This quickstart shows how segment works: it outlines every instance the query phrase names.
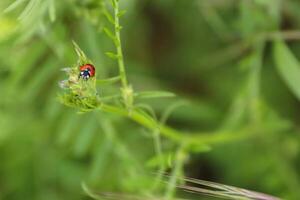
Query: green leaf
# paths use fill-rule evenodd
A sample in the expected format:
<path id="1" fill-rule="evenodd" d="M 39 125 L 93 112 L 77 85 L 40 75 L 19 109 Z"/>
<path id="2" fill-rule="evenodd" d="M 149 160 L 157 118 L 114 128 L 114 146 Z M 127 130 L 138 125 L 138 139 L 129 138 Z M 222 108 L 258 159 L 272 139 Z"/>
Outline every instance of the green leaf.
<path id="1" fill-rule="evenodd" d="M 110 0 L 111 4 L 114 9 L 116 8 L 116 4 L 115 0 Z"/>
<path id="2" fill-rule="evenodd" d="M 112 84 L 118 82 L 120 80 L 120 76 L 115 76 L 117 77 L 114 77 L 106 79 L 99 79 L 101 80 L 98 79 L 96 83 L 100 85 Z"/>
<path id="3" fill-rule="evenodd" d="M 15 1 L 8 6 L 4 11 L 4 13 L 7 13 L 12 11 L 18 7 L 19 6 L 26 1 L 28 0 L 17 0 Z"/>
<path id="4" fill-rule="evenodd" d="M 117 16 L 120 18 L 121 17 L 125 14 L 126 14 L 127 11 L 125 10 L 121 10 L 123 11 L 118 12 Z"/>
<path id="5" fill-rule="evenodd" d="M 145 111 L 152 116 L 152 117 L 156 122 L 157 120 L 157 119 L 154 109 L 150 106 L 146 104 L 137 104 L 136 103 L 135 108 L 139 109 L 143 109 L 140 111 Z"/>
<path id="6" fill-rule="evenodd" d="M 181 101 L 176 102 L 174 103 L 169 105 L 162 114 L 160 121 L 163 124 L 165 124 L 167 120 L 172 113 L 173 112 L 178 108 L 182 106 L 187 105 L 187 102 Z"/>
<path id="7" fill-rule="evenodd" d="M 111 14 L 106 10 L 104 10 L 103 13 L 107 19 L 111 24 L 115 25 L 115 21 Z"/>
<path id="8" fill-rule="evenodd" d="M 146 167 L 151 168 L 155 168 L 160 167 L 163 163 L 163 166 L 170 166 L 170 164 L 174 158 L 175 157 L 174 152 L 165 152 L 160 155 L 156 155 L 149 159 L 146 163 Z"/>
<path id="9" fill-rule="evenodd" d="M 202 144 L 204 145 L 192 145 L 188 147 L 191 152 L 198 153 L 207 152 L 211 151 L 212 148 L 208 145 Z"/>
<path id="10" fill-rule="evenodd" d="M 83 183 L 82 181 L 81 186 L 82 188 L 85 193 L 85 194 L 94 199 L 99 199 L 99 196 L 95 194 L 93 193 L 95 192 L 91 191 L 91 190 L 84 181 Z"/>
<path id="11" fill-rule="evenodd" d="M 108 28 L 104 27 L 103 30 L 108 37 L 112 40 L 113 40 L 114 43 L 118 42 L 117 41 L 115 36 L 114 35 Z"/>
<path id="12" fill-rule="evenodd" d="M 164 91 L 147 91 L 143 92 L 135 93 L 134 96 L 138 98 L 159 98 L 169 97 L 173 97 L 177 96 L 173 93 Z"/>
<path id="13" fill-rule="evenodd" d="M 274 49 L 273 54 L 274 52 L 274 58 L 278 72 L 286 84 L 289 88 L 300 101 L 300 66 L 298 61 L 291 51 L 283 41 L 280 40 L 276 40 L 274 44 Z"/>
<path id="14" fill-rule="evenodd" d="M 105 54 L 110 58 L 116 60 L 120 57 L 115 53 L 111 52 L 106 52 Z"/>
<path id="15" fill-rule="evenodd" d="M 85 54 L 84 53 L 75 41 L 72 41 L 73 44 L 76 52 L 79 58 L 80 57 L 85 57 Z"/>
<path id="16" fill-rule="evenodd" d="M 75 41 L 72 41 L 73 44 L 76 52 L 78 56 L 79 60 L 79 64 L 81 65 L 82 64 L 91 63 L 87 58 L 85 54 L 78 45 Z"/>

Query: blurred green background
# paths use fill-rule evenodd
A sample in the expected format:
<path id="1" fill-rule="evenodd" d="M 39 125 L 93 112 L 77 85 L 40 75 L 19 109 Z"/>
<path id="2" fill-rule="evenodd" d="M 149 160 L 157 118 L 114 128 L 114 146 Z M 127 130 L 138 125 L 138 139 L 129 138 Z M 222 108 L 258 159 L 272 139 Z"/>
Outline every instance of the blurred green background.
<path id="1" fill-rule="evenodd" d="M 300 56 L 299 40 L 300 12 L 300 1 L 294 0 L 120 0 L 120 6 L 127 11 L 121 19 L 122 28 L 121 33 L 128 79 L 136 91 L 153 90 L 168 90 L 178 95 L 174 98 L 136 101 L 136 105 L 146 104 L 154 109 L 158 117 L 163 116 L 169 106 L 183 101 L 184 105 L 174 110 L 166 123 L 179 130 L 209 132 L 231 130 L 235 135 L 242 134 L 245 127 L 252 127 L 254 131 L 248 138 L 236 139 L 224 138 L 212 143 L 209 148 L 202 148 L 198 151 L 185 152 L 187 157 L 182 172 L 185 176 L 227 184 L 271 194 L 285 199 L 300 200 L 299 158 L 300 110 L 300 66 L 297 60 Z M 114 50 L 113 44 L 102 31 L 103 27 L 108 26 L 107 21 L 101 12 L 103 2 L 99 0 L 0 0 L 0 200 L 24 200 L 89 199 L 80 185 L 84 181 L 97 191 L 110 191 L 140 194 L 150 192 L 149 187 L 153 181 L 149 176 L 159 168 L 155 162 L 155 149 L 150 131 L 123 117 L 98 111 L 81 114 L 60 104 L 56 97 L 61 91 L 57 83 L 66 77 L 59 69 L 73 65 L 77 58 L 72 45 L 72 40 L 76 41 L 95 64 L 98 78 L 107 78 L 118 74 L 117 63 L 106 56 L 105 52 Z M 162 150 L 171 160 L 179 145 L 162 136 Z M 100 95 L 112 95 L 119 92 L 119 85 L 99 87 Z M 166 171 L 172 172 L 172 165 Z M 203 199 L 197 196 L 192 199 Z"/>

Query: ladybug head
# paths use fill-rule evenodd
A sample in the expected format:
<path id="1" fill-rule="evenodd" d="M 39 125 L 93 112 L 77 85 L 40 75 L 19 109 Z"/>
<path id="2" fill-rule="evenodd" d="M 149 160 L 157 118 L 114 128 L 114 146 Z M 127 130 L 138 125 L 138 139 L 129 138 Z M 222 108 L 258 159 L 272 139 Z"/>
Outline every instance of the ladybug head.
<path id="1" fill-rule="evenodd" d="M 85 69 L 87 70 L 80 71 L 79 78 L 83 78 L 84 80 L 88 80 L 91 76 L 89 70 Z"/>

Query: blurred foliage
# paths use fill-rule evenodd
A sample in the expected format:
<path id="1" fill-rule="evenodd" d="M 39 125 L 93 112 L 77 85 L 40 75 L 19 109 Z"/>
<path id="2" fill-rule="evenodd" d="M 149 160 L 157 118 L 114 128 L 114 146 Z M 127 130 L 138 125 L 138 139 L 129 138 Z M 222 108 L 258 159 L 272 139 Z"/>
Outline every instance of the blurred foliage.
<path id="1" fill-rule="evenodd" d="M 177 176 L 187 176 L 241 187 L 274 195 L 285 199 L 300 200 L 299 122 L 300 74 L 299 56 L 300 22 L 300 2 L 296 0 L 197 0 L 162 1 L 144 0 L 120 1 L 121 10 L 126 10 L 121 17 L 121 41 L 129 86 L 120 92 L 121 84 L 117 83 L 119 74 L 115 51 L 116 44 L 107 36 L 113 28 L 110 13 L 115 12 L 107 0 L 1 0 L 0 31 L 0 161 L 0 199 L 18 200 L 88 199 L 93 195 L 89 187 L 94 191 L 150 196 L 181 197 L 202 200 L 202 196 L 189 196 L 178 189 L 176 194 Z M 77 56 L 71 41 L 75 40 L 96 67 L 99 97 L 108 105 L 88 112 L 76 113 L 76 109 L 68 108 L 59 103 L 58 94 L 62 92 L 57 83 L 66 76 L 62 68 L 74 66 Z M 127 91 L 134 100 L 127 104 L 114 96 L 124 97 Z M 177 94 L 176 98 L 153 98 L 162 96 L 168 97 L 173 95 L 165 92 L 148 93 L 165 90 Z M 163 177 L 161 172 L 167 172 L 171 176 Z M 133 109 L 129 116 L 127 110 Z M 123 197 L 115 196 L 117 200 Z"/>

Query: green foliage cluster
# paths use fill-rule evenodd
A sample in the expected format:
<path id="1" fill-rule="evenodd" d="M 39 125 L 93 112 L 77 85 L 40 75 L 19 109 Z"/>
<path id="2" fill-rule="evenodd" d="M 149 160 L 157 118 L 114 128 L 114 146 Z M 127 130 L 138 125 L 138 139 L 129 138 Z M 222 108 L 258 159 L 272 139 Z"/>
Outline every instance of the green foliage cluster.
<path id="1" fill-rule="evenodd" d="M 211 182 L 185 178 L 187 176 L 223 183 L 266 193 L 286 199 L 300 199 L 299 158 L 299 132 L 300 66 L 297 57 L 299 50 L 297 40 L 300 36 L 296 28 L 300 25 L 299 2 L 292 0 L 236 0 L 170 1 L 72 0 L 63 1 L 53 0 L 2 0 L 0 8 L 4 12 L 0 16 L 0 89 L 1 93 L 0 108 L 0 199 L 18 200 L 37 199 L 41 200 L 67 199 L 208 199 L 198 194 L 190 194 L 185 191 L 232 199 L 277 199 L 265 195 Z M 78 78 L 79 66 L 90 63 L 96 66 L 96 76 L 86 80 Z"/>

